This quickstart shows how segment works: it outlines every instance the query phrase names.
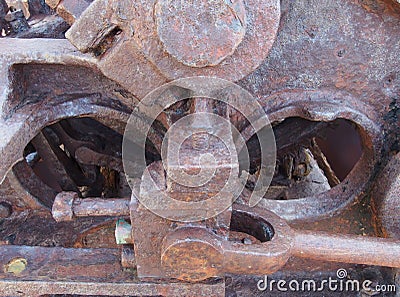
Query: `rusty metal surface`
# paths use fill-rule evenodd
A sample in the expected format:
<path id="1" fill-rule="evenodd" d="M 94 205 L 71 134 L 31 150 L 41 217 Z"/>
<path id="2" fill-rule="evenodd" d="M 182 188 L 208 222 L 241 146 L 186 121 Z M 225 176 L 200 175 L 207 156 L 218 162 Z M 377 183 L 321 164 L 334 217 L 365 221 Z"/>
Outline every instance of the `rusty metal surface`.
<path id="1" fill-rule="evenodd" d="M 233 54 L 243 39 L 246 31 L 246 11 L 243 1 L 235 1 L 231 3 L 203 1 L 190 2 L 168 1 L 157 1 L 155 11 L 158 35 L 165 50 L 179 61 L 188 66 L 197 67 L 216 66 L 227 57 Z M 197 31 L 193 30 L 192 21 L 197 19 L 198 23 L 195 27 Z M 176 18 L 171 18 L 171 15 L 178 15 L 182 13 L 182 17 Z M 203 14 L 201 18 L 197 17 L 199 13 Z M 218 26 L 214 26 L 214 22 L 218 23 Z"/>
<path id="2" fill-rule="evenodd" d="M 141 295 L 156 296 L 161 295 L 178 296 L 182 295 L 189 296 L 217 296 L 224 293 L 224 287 L 218 282 L 209 285 L 189 284 L 184 285 L 176 283 L 164 284 L 160 282 L 146 283 L 141 282 L 128 271 L 123 271 L 120 266 L 120 257 L 118 249 L 74 249 L 34 247 L 1 246 L 1 265 L 8 268 L 1 272 L 2 285 L 1 296 L 28 294 L 29 295 L 56 294 L 109 294 L 125 296 L 134 295 Z M 25 259 L 26 266 L 17 271 L 11 269 L 12 259 Z"/>
<path id="3" fill-rule="evenodd" d="M 106 68 L 105 75 L 111 77 L 123 85 L 127 83 L 124 77 L 116 75 L 121 71 L 114 68 L 112 62 L 120 61 L 120 55 L 129 56 L 131 61 L 139 62 L 141 67 L 147 68 L 143 59 L 137 59 L 144 56 L 169 79 L 187 76 L 199 75 L 218 76 L 236 80 L 241 78 L 255 69 L 265 57 L 271 47 L 278 28 L 280 13 L 280 6 L 279 1 L 252 1 L 247 4 L 245 12 L 243 2 L 239 0 L 231 3 L 216 1 L 197 1 L 186 4 L 179 1 L 138 1 L 134 3 L 127 1 L 94 1 L 67 33 L 67 37 L 79 50 L 98 52 L 104 57 L 100 57 L 100 66 Z M 180 34 L 180 40 L 191 42 L 197 40 L 193 47 L 192 58 L 178 43 L 172 42 L 174 34 Z M 226 48 L 212 52 L 212 47 L 206 47 L 206 39 L 223 43 Z M 174 24 L 168 25 L 174 15 L 174 11 L 179 11 L 181 15 L 180 21 Z M 210 24 L 210 30 L 201 31 L 205 24 Z M 156 86 L 157 78 L 152 75 L 155 81 L 149 82 L 152 86 Z M 200 32 L 204 32 L 204 38 L 197 37 Z M 193 25 L 192 21 L 205 22 Z M 215 63 L 217 67 L 205 67 Z M 133 49 L 127 50 L 128 43 Z M 199 18 L 198 10 L 203 16 Z M 191 24 L 185 28 L 185 23 Z M 225 57 L 225 63 L 220 63 Z M 88 33 L 83 36 L 81 32 Z M 165 31 L 169 28 L 168 35 Z"/>
<path id="4" fill-rule="evenodd" d="M 179 229 L 163 239 L 162 264 L 166 266 L 168 275 L 184 280 L 201 280 L 224 273 L 268 275 L 280 269 L 292 255 L 296 257 L 327 261 L 373 265 L 377 265 L 400 268 L 399 256 L 400 250 L 400 241 L 369 237 L 344 235 L 337 235 L 312 231 L 300 231 L 291 229 L 280 219 L 271 213 L 265 212 L 264 216 L 255 217 L 254 213 L 263 213 L 256 209 L 246 209 L 241 206 L 234 210 L 233 220 L 237 223 L 233 230 L 244 231 L 254 235 L 264 243 L 250 245 L 226 242 L 222 239 L 202 229 L 190 228 Z M 269 225 L 272 234 L 268 234 L 266 226 L 262 226 L 263 222 Z M 257 227 L 257 223 L 261 225 Z"/>
<path id="5" fill-rule="evenodd" d="M 51 282 L 47 283 L 38 281 L 4 281 L 5 286 L 3 291 L 5 296 L 24 293 L 32 295 L 42 296 L 51 292 L 58 295 L 67 294 L 65 295 L 75 294 L 79 296 L 99 296 L 99 294 L 106 296 L 111 293 L 115 296 L 189 296 L 224 296 L 225 288 L 220 284 L 206 286 L 197 284 L 186 284 L 162 283 L 158 284 L 150 283 L 103 283 L 83 282 L 79 283 L 73 282 Z"/>
<path id="6" fill-rule="evenodd" d="M 61 192 L 55 197 L 52 208 L 52 215 L 55 220 L 59 222 L 62 221 L 70 221 L 77 217 L 93 217 L 97 216 L 114 217 L 129 217 L 129 208 L 130 198 L 125 199 L 121 198 L 113 199 L 89 198 L 81 199 L 76 192 Z"/>
<path id="7" fill-rule="evenodd" d="M 46 294 L 184 296 L 258 296 L 257 281 L 250 274 L 323 278 L 343 268 L 355 273 L 353 277 L 383 283 L 398 283 L 398 271 L 400 254 L 398 209 L 399 179 L 399 44 L 400 4 L 393 0 L 285 1 L 270 0 L 232 1 L 147 1 L 105 0 L 85 1 L 45 1 L 59 16 L 42 4 L 30 1 L 28 21 L 21 11 L 12 11 L 0 0 L 0 244 L 0 296 L 18 295 L 37 296 Z M 244 113 L 210 99 L 190 98 L 190 87 L 164 95 L 174 97 L 189 93 L 187 100 L 167 107 L 152 125 L 146 145 L 146 170 L 127 177 L 122 159 L 122 139 L 130 114 L 147 94 L 172 79 L 199 75 L 221 77 L 235 82 L 252 94 L 268 116 L 276 138 L 277 154 L 276 168 L 270 188 L 256 208 L 249 208 L 250 197 L 257 189 L 261 155 L 256 133 Z M 180 153 L 179 159 L 163 168 L 162 144 L 172 126 L 181 119 L 205 112 L 229 120 L 241 134 L 249 150 L 250 164 L 243 190 L 234 205 L 213 218 L 195 222 L 180 222 L 156 215 L 139 202 L 142 197 L 157 199 L 162 192 L 184 202 L 203 201 L 223 188 L 230 170 L 239 178 L 243 166 L 240 153 L 234 161 L 225 149 L 235 147 L 207 135 L 218 130 L 209 119 L 194 122 L 171 136 L 184 139 L 186 132 L 194 134 L 178 149 L 169 143 L 169 149 Z M 201 170 L 199 155 L 204 153 L 215 156 L 216 173 L 210 183 L 197 187 L 182 183 Z M 124 229 L 119 230 L 118 219 L 130 217 Z M 175 218 L 185 217 L 185 210 L 175 209 Z M 377 293 L 359 291 L 356 296 L 368 296 Z M 139 190 L 128 188 L 133 178 Z M 45 39 L 41 37 L 63 38 L 66 30 L 67 40 Z M 288 296 L 281 292 L 271 292 L 272 296 Z M 223 196 L 230 199 L 229 190 Z"/>
<path id="8" fill-rule="evenodd" d="M 398 200 L 400 188 L 400 154 L 393 156 L 390 161 L 384 169 L 378 179 L 378 181 L 374 189 L 371 194 L 374 199 L 379 215 L 379 221 L 383 228 L 384 232 L 388 234 L 391 237 L 398 238 L 400 237 L 399 210 L 399 205 Z"/>
<path id="9" fill-rule="evenodd" d="M 295 235 L 295 241 L 292 252 L 295 256 L 320 260 L 371 265 L 380 266 L 396 267 L 400 266 L 399 258 L 399 254 L 400 241 L 392 240 L 378 238 L 365 237 L 359 236 L 360 237 L 341 235 L 320 234 L 310 231 L 300 232 Z"/>

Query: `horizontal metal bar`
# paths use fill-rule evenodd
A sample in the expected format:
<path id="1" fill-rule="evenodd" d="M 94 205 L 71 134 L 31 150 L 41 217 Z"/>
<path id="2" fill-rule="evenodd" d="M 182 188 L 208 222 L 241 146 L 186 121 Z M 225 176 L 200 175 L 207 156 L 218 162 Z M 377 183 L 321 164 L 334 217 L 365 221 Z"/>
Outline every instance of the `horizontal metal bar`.
<path id="1" fill-rule="evenodd" d="M 361 236 L 348 235 L 328 234 L 320 232 L 304 231 L 295 231 L 295 237 L 294 244 L 291 251 L 292 255 L 303 258 L 307 258 L 317 260 L 348 263 L 393 267 L 400 268 L 400 241 L 386 238 L 365 237 Z"/>
<path id="2" fill-rule="evenodd" d="M 6 245 L 0 247 L 0 267 L 4 267 L 0 272 L 0 296 L 37 296 L 47 294 L 73 294 L 103 296 L 224 296 L 225 286 L 223 280 L 210 283 L 193 284 L 167 280 L 162 280 L 151 282 L 143 282 L 137 278 L 134 271 L 121 267 L 121 249 L 80 249 L 56 247 L 35 247 Z"/>
<path id="3" fill-rule="evenodd" d="M 22 281 L 4 280 L 0 282 L 0 296 L 37 296 L 51 294 L 71 294 L 101 296 L 165 296 L 210 297 L 217 297 L 225 296 L 225 286 L 222 281 L 214 284 L 205 284 L 163 283 L 118 283 L 104 282 L 100 283 L 92 282 L 68 282 Z"/>
<path id="4" fill-rule="evenodd" d="M 70 221 L 77 217 L 105 216 L 112 217 L 129 217 L 129 210 L 130 198 L 110 198 L 106 199 L 98 198 L 79 198 L 77 193 L 73 192 L 61 192 L 56 197 L 52 209 L 52 214 L 55 220 L 59 222 L 62 221 Z"/>
<path id="5" fill-rule="evenodd" d="M 117 198 L 113 199 L 109 198 L 108 199 L 94 198 L 87 198 L 83 199 L 76 199 L 73 205 L 73 211 L 76 217 L 99 216 L 111 216 L 109 217 L 129 216 L 129 208 L 130 198 Z"/>
<path id="6" fill-rule="evenodd" d="M 18 280 L 67 281 L 84 281 L 88 282 L 95 281 L 104 281 L 108 279 L 115 281 L 127 281 L 131 278 L 131 274 L 123 271 L 121 264 L 121 253 L 120 249 L 110 249 L 106 248 L 92 249 L 86 249 L 54 247 L 43 247 L 21 246 L 5 245 L 0 247 L 0 267 L 5 268 L 0 271 L 0 279 Z"/>

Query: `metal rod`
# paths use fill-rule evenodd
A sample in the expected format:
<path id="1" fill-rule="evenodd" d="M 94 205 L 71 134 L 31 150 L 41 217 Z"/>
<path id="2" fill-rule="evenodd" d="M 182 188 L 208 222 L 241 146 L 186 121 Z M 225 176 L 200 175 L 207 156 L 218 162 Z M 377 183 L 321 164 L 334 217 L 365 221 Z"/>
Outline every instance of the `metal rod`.
<path id="1" fill-rule="evenodd" d="M 106 199 L 96 198 L 86 198 L 84 199 L 76 199 L 73 204 L 73 212 L 76 217 L 97 216 L 108 216 L 112 217 L 125 216 L 129 216 L 129 206 L 130 198 L 110 198 Z"/>
<path id="2" fill-rule="evenodd" d="M 327 234 L 318 232 L 304 231 L 295 231 L 294 244 L 292 248 L 292 255 L 303 258 L 318 260 L 337 262 L 362 264 L 393 267 L 400 268 L 400 242 L 392 239 L 345 235 Z"/>
<path id="3" fill-rule="evenodd" d="M 70 221 L 77 217 L 101 216 L 116 217 L 129 217 L 129 210 L 130 198 L 109 198 L 105 199 L 99 198 L 79 198 L 77 193 L 73 192 L 62 192 L 57 195 L 53 204 L 52 211 L 53 218 L 57 221 Z"/>

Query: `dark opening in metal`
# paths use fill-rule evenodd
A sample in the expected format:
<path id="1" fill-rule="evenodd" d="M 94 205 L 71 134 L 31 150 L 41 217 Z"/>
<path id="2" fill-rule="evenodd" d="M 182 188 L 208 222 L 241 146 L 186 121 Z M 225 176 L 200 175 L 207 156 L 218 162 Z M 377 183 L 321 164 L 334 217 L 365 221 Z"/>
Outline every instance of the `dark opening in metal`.
<path id="1" fill-rule="evenodd" d="M 266 221 L 255 215 L 240 211 L 234 210 L 232 213 L 232 218 L 230 228 L 231 231 L 242 232 L 250 235 L 257 239 L 261 242 L 265 242 L 270 241 L 274 237 L 275 233 L 274 229 L 270 223 Z"/>
<path id="2" fill-rule="evenodd" d="M 277 159 L 274 177 L 268 191 L 265 196 L 266 199 L 282 200 L 295 199 L 311 196 L 327 191 L 341 183 L 352 170 L 363 154 L 363 145 L 359 127 L 354 123 L 345 119 L 339 119 L 329 122 L 310 121 L 299 117 L 290 117 L 282 121 L 273 123 L 273 127 L 276 141 Z M 261 156 L 259 143 L 256 134 L 247 143 L 250 156 L 250 173 L 253 177 L 248 180 L 246 187 L 251 190 L 254 188 L 254 182 L 259 172 L 259 167 Z"/>
<path id="3" fill-rule="evenodd" d="M 82 197 L 101 197 L 105 198 L 114 197 L 130 197 L 130 189 L 125 179 L 123 172 L 121 149 L 122 143 L 122 135 L 114 130 L 91 118 L 69 118 L 45 127 L 26 147 L 24 151 L 24 160 L 14 167 L 14 172 L 24 187 L 45 205 L 50 208 L 57 192 L 66 191 L 75 191 Z"/>

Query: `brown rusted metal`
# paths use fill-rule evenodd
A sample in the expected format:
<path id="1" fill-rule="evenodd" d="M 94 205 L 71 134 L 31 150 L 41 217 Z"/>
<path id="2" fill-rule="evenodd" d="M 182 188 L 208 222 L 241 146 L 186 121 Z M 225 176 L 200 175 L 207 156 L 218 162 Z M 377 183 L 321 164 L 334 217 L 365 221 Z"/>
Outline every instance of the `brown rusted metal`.
<path id="1" fill-rule="evenodd" d="M 77 199 L 74 201 L 73 208 L 74 215 L 78 217 L 87 216 L 107 216 L 114 217 L 125 216 L 129 216 L 129 205 L 130 199 L 117 198 L 113 199 L 112 198 L 106 199 L 88 198 L 83 199 Z"/>
<path id="2" fill-rule="evenodd" d="M 40 279 L 44 281 L 59 280 L 79 281 L 84 279 L 93 281 L 105 279 L 110 276 L 115 274 L 115 280 L 124 280 L 124 274 L 120 267 L 120 251 L 116 249 L 73 249 L 41 247 L 29 247 L 8 245 L 0 247 L 1 253 L 1 266 L 3 267 L 9 263 L 14 259 L 20 258 L 25 260 L 26 264 L 24 270 L 17 273 L 9 272 L 1 270 L 1 279 L 17 279 L 21 280 Z M 85 269 L 77 269 L 81 264 Z M 52 270 L 57 274 L 49 274 Z"/>
<path id="3" fill-rule="evenodd" d="M 87 198 L 83 199 L 79 198 L 78 194 L 74 192 L 61 192 L 56 197 L 53 204 L 52 213 L 53 216 L 56 221 L 70 221 L 78 217 L 93 217 L 97 216 L 120 217 L 129 216 L 129 207 L 130 199 L 117 198 L 115 199 Z"/>
<path id="4" fill-rule="evenodd" d="M 4 281 L 4 288 L 2 292 L 7 295 L 17 294 L 20 292 L 28 294 L 32 294 L 40 296 L 48 293 L 61 294 L 95 295 L 100 294 L 106 297 L 109 293 L 119 296 L 128 296 L 145 294 L 145 296 L 187 296 L 191 297 L 200 296 L 208 296 L 215 297 L 224 295 L 225 289 L 221 284 L 217 284 L 205 285 L 201 284 L 157 283 L 121 283 L 105 282 L 101 283 L 95 282 L 68 282 L 56 281 L 52 282 L 30 281 L 16 281 Z"/>
<path id="5" fill-rule="evenodd" d="M 62 0 L 54 8 L 58 14 L 70 24 L 70 25 L 74 23 L 76 19 L 78 19 L 82 12 L 89 6 L 90 2 L 89 2 L 85 0 L 80 1 L 68 0 Z"/>
<path id="6" fill-rule="evenodd" d="M 201 284 L 162 283 L 130 282 L 119 283 L 111 282 L 88 282 L 82 281 L 78 282 L 60 281 L 53 281 L 49 282 L 41 281 L 28 281 L 4 280 L 0 285 L 2 290 L 0 294 L 7 296 L 18 294 L 41 296 L 46 294 L 67 295 L 73 294 L 80 295 L 95 295 L 106 296 L 112 294 L 115 296 L 130 296 L 134 295 L 141 296 L 182 296 L 195 297 L 199 296 L 210 297 L 225 296 L 225 287 L 220 283 L 207 285 Z"/>
<path id="7" fill-rule="evenodd" d="M 167 276 L 185 281 L 199 281 L 213 277 L 222 276 L 223 268 L 223 255 L 224 251 L 221 247 L 219 238 L 213 235 L 206 230 L 201 228 L 185 228 L 174 231 L 171 235 L 164 238 L 161 256 L 161 262 Z"/>
<path id="8" fill-rule="evenodd" d="M 188 66 L 197 67 L 216 66 L 227 57 L 233 54 L 236 49 L 242 41 L 246 30 L 246 13 L 243 1 L 223 2 L 212 2 L 206 1 L 186 2 L 161 0 L 156 3 L 155 11 L 158 35 L 166 51 L 174 57 L 180 62 Z M 183 14 L 181 18 L 172 18 L 169 16 Z M 197 17 L 199 13 L 203 14 L 201 20 Z M 198 20 L 196 26 L 193 26 L 193 20 Z"/>
<path id="9" fill-rule="evenodd" d="M 234 230 L 248 232 L 264 243 L 249 244 L 245 242 L 228 241 L 202 228 L 180 228 L 163 239 L 162 263 L 165 267 L 167 275 L 184 280 L 193 281 L 220 276 L 226 273 L 243 274 L 269 274 L 274 272 L 284 265 L 290 256 L 291 240 L 292 233 L 289 227 L 274 214 L 264 211 L 260 211 L 260 215 L 256 217 L 248 208 L 240 206 L 234 209 L 233 218 L 238 226 L 233 226 Z"/>
<path id="10" fill-rule="evenodd" d="M 91 51 L 98 55 L 100 59 L 99 65 L 107 76 L 117 80 L 122 85 L 132 89 L 120 69 L 116 69 L 113 65 L 123 57 L 128 56 L 144 69 L 148 68 L 147 64 L 150 60 L 167 78 L 174 78 L 197 75 L 219 76 L 235 80 L 243 77 L 256 68 L 265 57 L 271 47 L 276 34 L 280 17 L 280 6 L 279 1 L 254 1 L 247 3 L 246 12 L 242 1 L 236 1 L 229 3 L 222 1 L 211 2 L 203 1 L 194 2 L 185 9 L 186 4 L 176 1 L 155 1 L 134 3 L 127 1 L 110 2 L 101 0 L 95 2 L 87 8 L 67 33 L 67 38 L 80 50 L 85 52 Z M 198 40 L 192 47 L 192 53 L 188 52 L 189 47 L 180 45 L 174 41 L 174 35 L 179 34 L 182 41 L 187 40 L 189 44 L 194 41 Z M 171 17 L 175 15 L 174 11 L 180 12 L 181 16 L 175 25 L 169 25 Z M 208 39 L 219 43 L 218 50 L 214 50 L 206 44 Z M 154 81 L 148 81 L 154 88 L 160 78 L 153 75 Z M 204 25 L 209 26 L 209 30 L 205 31 L 201 39 L 199 35 Z M 206 16 L 201 18 L 191 16 L 198 16 L 197 10 Z M 253 19 L 247 23 L 246 19 Z M 135 28 L 134 35 L 131 28 Z M 107 51 L 107 55 L 100 56 Z M 128 43 L 131 49 L 127 49 Z M 89 33 L 84 35 L 80 32 Z M 191 20 L 198 23 L 193 24 Z M 214 65 L 214 67 L 204 67 Z"/>
<path id="11" fill-rule="evenodd" d="M 0 231 L 2 243 L 54 246 L 114 246 L 114 221 L 99 217 L 84 220 L 83 216 L 130 217 L 132 225 L 131 237 L 118 249 L 79 249 L 1 246 L 0 295 L 82 294 L 105 295 L 224 296 L 225 280 L 233 296 L 240 295 L 241 288 L 234 285 L 225 274 L 257 274 L 311 270 L 317 273 L 338 267 L 328 261 L 399 267 L 399 241 L 380 237 L 398 237 L 399 123 L 399 4 L 394 0 L 284 1 L 127 1 L 123 0 L 59 1 L 47 0 L 48 4 L 72 26 L 66 35 L 75 46 L 86 54 L 80 53 L 65 40 L 22 40 L 0 37 Z M 146 94 L 171 79 L 197 75 L 218 76 L 237 82 L 255 96 L 273 123 L 278 149 L 277 171 L 271 189 L 255 209 L 245 208 L 259 173 L 257 141 L 253 129 L 240 113 L 215 102 L 204 105 L 200 99 L 167 107 L 152 128 L 146 152 L 148 171 L 127 178 L 142 178 L 130 199 L 106 197 L 128 197 L 130 193 L 122 165 L 120 140 L 107 127 L 122 135 L 130 113 Z M 242 164 L 228 161 L 222 145 L 210 138 L 206 130 L 207 122 L 195 123 L 202 128 L 183 147 L 182 161 L 163 168 L 160 161 L 161 144 L 166 132 L 179 118 L 204 111 L 220 115 L 231 121 L 247 141 L 252 165 L 246 187 L 232 209 L 204 222 L 180 223 L 157 216 L 138 202 L 139 196 L 158 197 L 149 178 L 154 177 L 156 184 L 182 201 L 202 201 L 222 187 L 226 168 L 240 169 Z M 165 177 L 165 171 L 177 175 L 182 170 L 196 174 L 196 155 L 205 151 L 217 157 L 217 175 L 212 184 L 192 189 Z M 0 34 L 9 35 L 12 27 L 18 32 L 18 23 L 0 1 Z M 86 129 L 75 121 L 75 131 L 60 121 L 76 117 L 89 117 L 104 125 Z M 31 19 L 25 36 L 32 36 L 35 24 Z M 73 221 L 55 224 L 49 211 L 52 206 L 55 219 Z M 392 270 L 385 270 L 386 281 L 394 279 Z M 220 277 L 196 284 L 184 282 Z M 259 295 L 254 290 L 242 296 Z M 183 215 L 175 208 L 175 216 Z"/>
<path id="12" fill-rule="evenodd" d="M 108 167 L 119 172 L 123 171 L 122 159 L 118 158 L 108 155 L 102 154 L 94 151 L 89 148 L 85 147 L 81 147 L 76 150 L 75 155 L 76 159 L 82 163 L 84 164 L 91 165 L 98 165 Z"/>
<path id="13" fill-rule="evenodd" d="M 124 245 L 122 249 L 121 256 L 121 263 L 122 267 L 127 268 L 132 268 L 137 266 L 135 256 L 134 251 L 132 247 L 127 245 Z"/>
<path id="14" fill-rule="evenodd" d="M 219 296 L 224 293 L 224 287 L 220 283 L 208 284 L 189 284 L 153 282 L 141 282 L 132 276 L 131 272 L 123 270 L 120 263 L 120 249 L 78 249 L 8 246 L 1 246 L 0 261 L 2 268 L 14 259 L 24 259 L 25 268 L 17 273 L 0 270 L 0 296 L 7 296 L 15 294 L 35 295 L 50 294 L 97 294 L 106 295 L 110 294 L 121 296 L 141 295 L 156 296 L 160 295 L 167 296 Z"/>
<path id="15" fill-rule="evenodd" d="M 400 268 L 400 243 L 399 241 L 382 238 L 375 238 L 359 236 L 359 237 L 346 235 L 320 234 L 310 231 L 304 231 L 300 232 L 296 232 L 292 252 L 294 256 L 318 260 L 330 261 L 348 263 L 354 263 L 372 265 L 376 265 Z"/>
<path id="16" fill-rule="evenodd" d="M 386 234 L 391 237 L 399 239 L 400 237 L 400 228 L 399 215 L 400 207 L 398 201 L 398 197 L 400 197 L 400 154 L 393 156 L 378 178 L 374 189 L 371 194 L 375 202 L 380 222 L 382 225 Z"/>
<path id="17" fill-rule="evenodd" d="M 73 164 L 70 159 L 65 156 L 62 152 L 60 148 L 55 146 L 52 142 L 41 133 L 35 137 L 32 141 L 33 145 L 39 154 L 47 164 L 51 175 L 56 181 L 60 185 L 61 189 L 65 189 L 68 191 L 78 191 L 77 186 L 67 172 L 68 170 L 72 170 L 78 173 L 78 171 Z M 81 177 L 83 177 L 80 173 Z"/>
<path id="18" fill-rule="evenodd" d="M 197 281 L 212 277 L 220 276 L 226 273 L 249 274 L 271 274 L 284 266 L 291 255 L 302 258 L 327 261 L 373 265 L 377 265 L 400 268 L 400 241 L 381 238 L 331 234 L 312 231 L 299 231 L 292 229 L 283 221 L 271 213 L 264 211 L 264 215 L 260 215 L 261 211 L 238 206 L 234 211 L 234 218 L 242 223 L 246 221 L 248 225 L 236 226 L 236 228 L 244 228 L 240 231 L 253 232 L 263 243 L 254 244 L 234 243 L 226 241 L 204 229 L 188 228 L 179 229 L 167 236 L 163 241 L 162 263 L 166 270 L 167 275 L 182 280 Z M 258 213 L 259 216 L 255 217 L 254 213 Z"/>

